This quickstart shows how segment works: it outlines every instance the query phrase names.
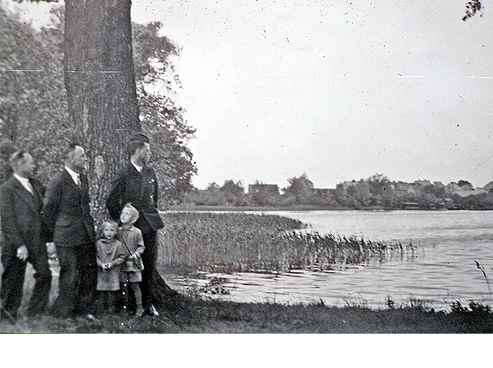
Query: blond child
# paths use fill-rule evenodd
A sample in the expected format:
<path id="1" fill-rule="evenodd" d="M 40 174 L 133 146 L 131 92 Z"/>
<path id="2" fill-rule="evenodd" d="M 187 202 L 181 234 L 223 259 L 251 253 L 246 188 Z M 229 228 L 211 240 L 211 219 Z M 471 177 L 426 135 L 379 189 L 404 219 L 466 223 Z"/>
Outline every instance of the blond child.
<path id="1" fill-rule="evenodd" d="M 140 287 L 140 283 L 142 280 L 142 270 L 144 269 L 141 256 L 145 249 L 141 230 L 133 225 L 139 217 L 139 211 L 128 202 L 123 208 L 120 217 L 120 221 L 121 225 L 119 229 L 119 237 L 123 244 L 126 254 L 126 260 L 122 267 L 121 277 L 121 281 L 128 284 L 134 295 L 137 308 L 136 307 L 135 317 L 142 317 L 144 313 L 142 305 L 142 293 Z"/>
<path id="2" fill-rule="evenodd" d="M 98 278 L 97 282 L 98 300 L 98 310 L 101 312 L 107 309 L 111 314 L 115 309 L 115 303 L 118 291 L 120 288 L 120 270 L 121 266 L 125 261 L 126 253 L 123 244 L 117 239 L 118 231 L 118 225 L 115 221 L 107 220 L 102 225 L 102 237 L 96 242 L 97 252 Z"/>

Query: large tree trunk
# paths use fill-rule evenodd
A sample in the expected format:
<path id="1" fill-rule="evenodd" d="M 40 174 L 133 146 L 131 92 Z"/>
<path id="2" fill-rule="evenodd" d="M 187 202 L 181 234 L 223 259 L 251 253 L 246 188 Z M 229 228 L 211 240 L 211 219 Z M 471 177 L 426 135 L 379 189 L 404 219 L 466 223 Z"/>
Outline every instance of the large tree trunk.
<path id="1" fill-rule="evenodd" d="M 138 107 L 132 53 L 131 21 L 130 16 L 131 0 L 66 0 L 65 27 L 65 53 L 64 66 L 70 118 L 80 134 L 76 139 L 85 147 L 90 159 L 91 167 L 88 172 L 91 186 L 92 211 L 99 220 L 105 212 L 105 203 L 111 181 L 128 159 L 125 153 L 126 142 L 130 134 L 141 130 Z"/>
<path id="2" fill-rule="evenodd" d="M 64 68 L 70 118 L 80 136 L 75 137 L 86 150 L 90 160 L 91 166 L 88 172 L 93 214 L 98 224 L 106 213 L 105 203 L 112 180 L 128 159 L 125 149 L 128 138 L 131 134 L 141 130 L 136 92 L 135 77 L 133 63 L 130 10 L 132 0 L 65 0 L 66 11 L 65 16 L 65 51 Z M 175 294 L 156 271 L 154 277 L 153 301 L 158 305 L 162 305 L 169 296 Z"/>

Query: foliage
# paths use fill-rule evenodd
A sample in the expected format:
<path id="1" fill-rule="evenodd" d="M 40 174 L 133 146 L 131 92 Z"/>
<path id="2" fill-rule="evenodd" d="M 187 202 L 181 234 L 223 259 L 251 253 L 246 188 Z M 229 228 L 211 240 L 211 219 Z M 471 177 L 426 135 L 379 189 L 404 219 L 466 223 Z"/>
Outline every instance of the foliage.
<path id="1" fill-rule="evenodd" d="M 405 209 L 414 209 L 429 210 L 442 209 L 489 210 L 493 209 L 493 191 L 479 191 L 473 188 L 470 182 L 463 180 L 446 186 L 439 182 L 432 183 L 427 180 L 421 180 L 410 183 L 392 181 L 382 174 L 377 174 L 365 179 L 348 181 L 338 184 L 335 189 L 316 189 L 305 173 L 300 177 L 295 177 L 288 179 L 289 186 L 283 189 L 284 193 L 281 195 L 276 191 L 277 185 L 270 185 L 262 184 L 256 181 L 257 188 L 250 193 L 238 195 L 242 190 L 233 193 L 229 190 L 221 190 L 220 186 L 215 183 L 211 183 L 206 190 L 195 189 L 185 198 L 184 203 L 188 205 L 231 206 L 266 206 L 280 208 L 314 208 L 337 209 L 384 209 L 388 210 Z M 240 182 L 236 183 L 227 180 L 227 187 L 239 184 L 243 188 Z M 461 196 L 456 193 L 458 185 L 462 189 Z M 224 193 L 228 191 L 231 195 L 227 197 Z"/>
<path id="2" fill-rule="evenodd" d="M 486 315 L 491 314 L 491 307 L 487 305 L 481 304 L 483 303 L 472 301 L 473 300 L 469 301 L 469 309 L 467 306 L 463 306 L 460 302 L 461 301 L 456 301 L 451 304 L 451 311 L 452 313 L 463 314 L 473 314 Z"/>
<path id="3" fill-rule="evenodd" d="M 187 124 L 184 118 L 184 109 L 176 104 L 176 91 L 182 87 L 173 62 L 173 58 L 179 56 L 180 50 L 169 38 L 160 35 L 163 23 L 157 22 L 152 22 L 144 25 L 133 23 L 133 44 L 135 72 L 141 119 L 144 131 L 152 138 L 152 144 L 153 152 L 151 160 L 160 180 L 162 199 L 167 203 L 181 200 L 184 194 L 192 190 L 191 179 L 197 171 L 193 158 L 193 154 L 187 146 L 189 139 L 193 137 L 195 130 Z"/>
<path id="4" fill-rule="evenodd" d="M 452 196 L 456 210 L 457 209 L 466 210 L 489 210 L 493 209 L 493 192 L 487 192 L 489 193 L 484 193 L 476 195 L 464 197 L 456 196 Z"/>
<path id="5" fill-rule="evenodd" d="M 180 84 L 180 82 L 171 58 L 178 56 L 181 50 L 168 38 L 164 36 L 160 36 L 160 32 L 162 28 L 162 23 L 156 21 L 144 25 L 134 23 L 132 29 L 133 45 L 136 81 L 138 87 L 147 87 L 157 83 L 161 83 L 168 87 L 170 92 L 174 91 L 173 83 Z"/>
<path id="6" fill-rule="evenodd" d="M 0 180 L 5 180 L 6 160 L 15 147 L 29 149 L 38 163 L 38 175 L 46 183 L 59 169 L 63 147 L 76 135 L 75 127 L 71 125 L 67 110 L 67 101 L 63 75 L 63 7 L 55 7 L 52 11 L 52 23 L 38 32 L 15 16 L 0 8 L 0 28 L 4 31 L 0 41 L 0 71 L 3 82 L 0 86 L 0 153 L 3 168 Z M 171 58 L 178 56 L 180 50 L 166 37 L 159 35 L 162 25 L 158 21 L 145 25 L 133 24 L 133 46 L 138 94 L 143 130 L 151 136 L 153 153 L 151 160 L 159 178 L 161 194 L 165 202 L 178 200 L 191 189 L 191 178 L 197 172 L 192 154 L 187 145 L 195 130 L 187 125 L 184 115 L 185 110 L 176 104 L 174 91 L 181 87 Z"/>
<path id="7" fill-rule="evenodd" d="M 463 22 L 472 17 L 482 9 L 482 5 L 480 1 L 478 0 L 472 0 L 466 4 L 466 15 L 462 18 Z M 482 16 L 482 15 L 483 14 L 479 15 Z"/>
<path id="8" fill-rule="evenodd" d="M 304 174 L 299 177 L 295 177 L 288 179 L 288 183 L 289 183 L 288 187 L 283 189 L 285 196 L 292 196 L 296 198 L 297 203 L 302 203 L 306 201 L 312 194 L 312 189 L 313 191 L 314 186 L 313 182 L 309 180 L 305 172 Z"/>
<path id="9" fill-rule="evenodd" d="M 249 189 L 248 198 L 250 202 L 255 205 L 260 206 L 275 206 L 280 205 L 280 199 L 278 187 L 277 185 L 271 186 L 260 182 L 256 180 L 251 189 L 256 188 L 251 193 Z"/>
<path id="10" fill-rule="evenodd" d="M 467 186 L 472 187 L 472 185 L 469 181 L 465 180 L 459 180 L 457 183 L 458 186 L 462 187 Z"/>
<path id="11" fill-rule="evenodd" d="M 200 190 L 195 188 L 184 198 L 183 203 L 190 204 L 210 206 L 246 206 L 250 204 L 249 199 L 245 193 L 245 189 L 240 181 L 236 182 L 233 180 L 226 180 L 222 186 L 220 186 L 216 183 L 209 183 L 208 187 L 204 190 Z"/>
<path id="12" fill-rule="evenodd" d="M 159 178 L 161 197 L 165 202 L 180 201 L 184 194 L 192 190 L 191 178 L 197 172 L 192 153 L 187 145 L 195 130 L 187 125 L 183 118 L 183 110 L 177 107 L 171 98 L 160 93 L 149 93 L 143 88 L 139 88 L 138 97 L 143 129 L 152 139 L 152 153 L 151 162 Z"/>
<path id="13" fill-rule="evenodd" d="M 219 191 L 224 194 L 225 197 L 228 205 L 240 206 L 248 204 L 245 194 L 245 189 L 240 181 L 236 182 L 232 180 L 226 180 L 223 185 L 223 186 L 219 188 Z"/>
<path id="14" fill-rule="evenodd" d="M 54 27 L 44 28 L 37 34 L 33 28 L 5 10 L 0 7 L 0 28 L 4 31 L 0 41 L 0 72 L 2 76 L 0 87 L 0 115 L 2 152 L 5 152 L 5 158 L 16 148 L 29 149 L 38 164 L 38 173 L 45 182 L 57 171 L 63 145 L 70 139 L 74 132 L 67 115 L 67 105 L 61 63 L 64 56 L 58 51 L 62 43 L 59 30 L 62 25 L 54 12 Z M 6 176 L 3 171 L 1 179 L 5 180 Z M 7 161 L 2 160 L 4 169 Z"/>
<path id="15" fill-rule="evenodd" d="M 461 305 L 460 301 L 456 301 L 451 304 L 451 315 L 454 325 L 467 326 L 468 332 L 481 333 L 490 331 L 493 327 L 493 323 L 492 319 L 493 315 L 491 307 L 482 303 L 470 300 L 469 303 L 469 307 Z"/>

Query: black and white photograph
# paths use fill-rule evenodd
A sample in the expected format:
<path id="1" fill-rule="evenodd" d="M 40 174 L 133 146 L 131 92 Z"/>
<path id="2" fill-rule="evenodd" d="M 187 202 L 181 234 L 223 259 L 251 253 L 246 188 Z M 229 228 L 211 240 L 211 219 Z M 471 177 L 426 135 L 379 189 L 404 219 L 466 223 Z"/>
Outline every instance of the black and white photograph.
<path id="1" fill-rule="evenodd" d="M 362 335 L 476 335 L 493 333 L 493 0 L 335 1 L 301 0 L 161 0 L 0 0 L 0 213 L 1 227 L 0 334 L 5 335 L 232 335 L 268 334 L 274 342 L 277 336 Z"/>

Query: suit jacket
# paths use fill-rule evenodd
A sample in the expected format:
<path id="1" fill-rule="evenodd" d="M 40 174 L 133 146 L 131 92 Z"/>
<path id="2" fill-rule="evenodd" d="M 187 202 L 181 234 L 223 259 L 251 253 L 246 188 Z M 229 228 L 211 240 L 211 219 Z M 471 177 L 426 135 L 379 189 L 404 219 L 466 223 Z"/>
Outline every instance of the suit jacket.
<path id="1" fill-rule="evenodd" d="M 46 197 L 46 201 L 43 212 L 45 221 L 48 227 L 54 234 L 54 241 L 57 246 L 76 246 L 95 242 L 95 236 L 94 221 L 90 214 L 90 202 L 88 181 L 85 175 L 80 175 L 81 184 L 80 187 L 75 183 L 69 173 L 64 169 L 61 174 L 50 183 Z"/>
<path id="2" fill-rule="evenodd" d="M 45 192 L 45 188 L 37 179 L 30 179 L 34 194 L 31 193 L 13 176 L 0 187 L 0 213 L 2 234 L 3 238 L 4 252 L 11 252 L 15 253 L 18 248 L 24 245 L 30 250 L 46 246 L 46 242 L 50 240 L 48 234 L 47 227 L 43 220 L 42 212 L 43 208 L 43 200 Z"/>
<path id="3" fill-rule="evenodd" d="M 156 174 L 152 168 L 144 166 L 140 174 L 131 162 L 127 167 L 121 171 L 117 178 L 113 183 L 112 188 L 106 203 L 109 213 L 114 220 L 118 221 L 121 211 L 126 203 L 130 202 L 139 212 L 140 217 L 135 224 L 143 233 L 147 233 L 151 231 L 156 231 L 164 227 L 164 224 L 157 209 L 158 193 L 158 184 Z"/>

